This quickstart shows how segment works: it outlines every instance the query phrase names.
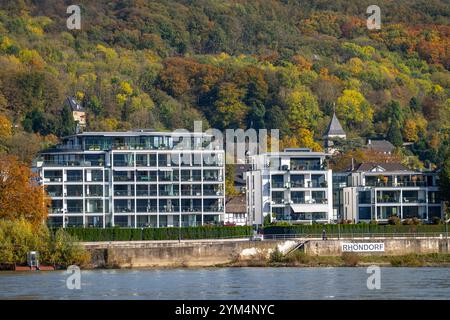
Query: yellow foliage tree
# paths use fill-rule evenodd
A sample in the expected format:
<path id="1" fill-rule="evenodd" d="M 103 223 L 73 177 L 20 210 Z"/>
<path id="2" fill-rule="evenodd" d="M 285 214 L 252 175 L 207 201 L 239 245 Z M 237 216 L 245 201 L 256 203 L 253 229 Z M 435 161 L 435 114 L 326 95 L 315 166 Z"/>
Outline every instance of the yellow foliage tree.
<path id="1" fill-rule="evenodd" d="M 403 136 L 404 140 L 411 142 L 415 142 L 419 139 L 418 134 L 418 129 L 415 121 L 411 119 L 407 119 L 404 124 L 403 129 Z"/>
<path id="2" fill-rule="evenodd" d="M 36 183 L 36 177 L 29 167 L 19 161 L 16 157 L 8 155 L 0 155 L 0 219 L 12 220 L 12 221 L 24 219 L 36 226 L 41 225 L 45 220 L 47 216 L 50 203 L 50 199 L 44 189 Z"/>
<path id="3" fill-rule="evenodd" d="M 313 132 L 309 130 L 304 128 L 300 128 L 291 136 L 286 136 L 281 140 L 280 145 L 280 152 L 286 148 L 309 148 L 313 151 L 319 151 L 317 152 L 324 151 L 322 147 L 318 142 L 314 141 Z"/>
<path id="4" fill-rule="evenodd" d="M 3 141 L 8 138 L 11 137 L 12 133 L 12 127 L 11 123 L 8 118 L 3 115 L 0 114 L 0 139 Z"/>

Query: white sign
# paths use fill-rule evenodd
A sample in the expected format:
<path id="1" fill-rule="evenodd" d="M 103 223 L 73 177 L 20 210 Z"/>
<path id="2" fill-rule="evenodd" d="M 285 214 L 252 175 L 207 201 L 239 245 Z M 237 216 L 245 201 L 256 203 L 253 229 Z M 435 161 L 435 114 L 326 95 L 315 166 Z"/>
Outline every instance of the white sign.
<path id="1" fill-rule="evenodd" d="M 341 248 L 342 252 L 384 252 L 384 243 L 380 242 L 378 243 L 343 243 L 341 244 Z"/>

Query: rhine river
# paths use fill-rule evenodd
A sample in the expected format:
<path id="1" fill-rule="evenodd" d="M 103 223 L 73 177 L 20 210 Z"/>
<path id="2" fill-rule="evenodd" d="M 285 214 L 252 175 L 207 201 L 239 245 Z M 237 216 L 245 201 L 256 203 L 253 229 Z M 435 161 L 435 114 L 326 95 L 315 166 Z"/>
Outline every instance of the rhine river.
<path id="1" fill-rule="evenodd" d="M 145 270 L 91 270 L 81 271 L 81 289 L 67 289 L 66 280 L 70 276 L 63 271 L 43 272 L 0 272 L 0 299 L 155 299 L 194 300 L 213 299 L 223 300 L 234 299 L 414 299 L 450 299 L 450 268 L 401 268 L 381 267 L 381 289 L 371 290 L 367 289 L 367 280 L 370 274 L 366 273 L 366 268 L 220 268 Z"/>

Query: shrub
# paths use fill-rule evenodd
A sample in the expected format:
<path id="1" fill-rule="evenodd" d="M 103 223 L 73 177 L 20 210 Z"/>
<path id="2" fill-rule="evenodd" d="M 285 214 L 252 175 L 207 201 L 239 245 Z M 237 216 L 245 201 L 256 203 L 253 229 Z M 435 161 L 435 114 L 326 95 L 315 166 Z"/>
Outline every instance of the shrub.
<path id="1" fill-rule="evenodd" d="M 431 222 L 432 224 L 437 225 L 441 224 L 442 222 L 441 218 L 440 218 L 436 216 L 435 216 L 431 218 Z"/>
<path id="2" fill-rule="evenodd" d="M 399 217 L 395 215 L 388 217 L 388 224 L 391 225 L 400 225 L 401 221 Z"/>
<path id="3" fill-rule="evenodd" d="M 283 254 L 282 254 L 278 248 L 276 248 L 271 252 L 269 260 L 271 262 L 283 262 L 284 258 Z"/>
<path id="4" fill-rule="evenodd" d="M 341 257 L 342 260 L 345 266 L 350 267 L 358 266 L 357 265 L 359 261 L 359 258 L 357 254 L 350 252 L 344 252 Z"/>
<path id="5" fill-rule="evenodd" d="M 416 267 L 421 266 L 423 265 L 423 261 L 421 261 L 419 257 L 415 254 L 407 254 L 409 255 L 401 256 L 394 256 L 390 258 L 390 262 L 392 266 L 397 267 L 402 267 L 406 266 L 411 267 Z"/>
<path id="6" fill-rule="evenodd" d="M 248 226 L 201 226 L 199 227 L 188 227 L 176 228 L 172 227 L 162 228 L 120 228 L 116 227 L 112 228 L 70 228 L 64 229 L 70 234 L 75 236 L 81 241 L 124 241 L 147 240 L 177 240 L 181 234 L 181 239 L 204 239 L 217 238 L 240 237 L 246 237 L 251 235 L 252 227 Z"/>

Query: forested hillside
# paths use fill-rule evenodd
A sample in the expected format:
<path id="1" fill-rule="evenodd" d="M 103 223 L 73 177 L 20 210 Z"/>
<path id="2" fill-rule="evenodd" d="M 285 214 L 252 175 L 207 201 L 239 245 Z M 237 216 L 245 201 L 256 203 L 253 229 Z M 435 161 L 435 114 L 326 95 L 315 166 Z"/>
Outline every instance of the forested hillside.
<path id="1" fill-rule="evenodd" d="M 311 134 L 319 144 L 334 109 L 348 134 L 350 143 L 362 138 L 388 139 L 397 147 L 408 141 L 412 144 L 397 155 L 414 167 L 441 163 L 449 153 L 450 115 L 450 8 L 448 1 L 428 0 L 376 1 L 381 9 L 382 26 L 380 30 L 368 30 L 366 26 L 366 8 L 373 2 L 332 0 L 309 1 L 241 0 L 187 0 L 169 1 L 119 0 L 78 1 L 82 9 L 82 30 L 70 30 L 66 28 L 67 8 L 73 1 L 38 0 L 0 1 L 0 149 L 15 154 L 28 161 L 38 149 L 55 142 L 57 137 L 73 133 L 74 127 L 69 111 L 62 106 L 66 96 L 75 96 L 88 111 L 88 130 L 122 130 L 141 127 L 163 130 L 182 128 L 192 129 L 194 120 L 203 120 L 204 127 L 229 128 L 279 128 L 286 144 L 290 142 L 318 148 L 311 139 L 303 139 Z"/>

